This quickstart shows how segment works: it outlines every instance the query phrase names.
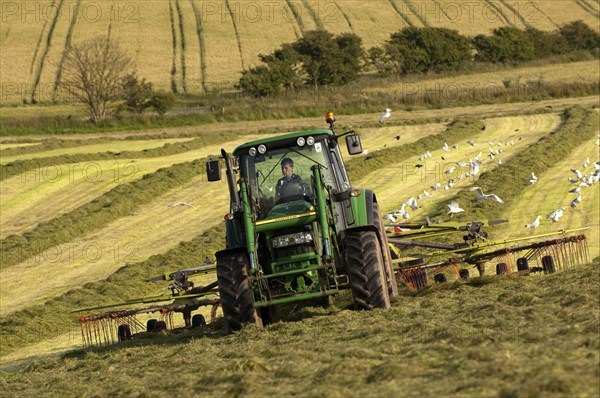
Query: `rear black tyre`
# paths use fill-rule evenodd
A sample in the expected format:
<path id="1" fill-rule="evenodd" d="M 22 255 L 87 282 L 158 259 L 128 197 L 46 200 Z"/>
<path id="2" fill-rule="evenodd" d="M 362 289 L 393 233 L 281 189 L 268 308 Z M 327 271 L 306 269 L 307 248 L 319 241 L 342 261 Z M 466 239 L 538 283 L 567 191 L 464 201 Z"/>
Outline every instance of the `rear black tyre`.
<path id="1" fill-rule="evenodd" d="M 118 326 L 118 340 L 119 342 L 132 339 L 132 335 L 130 327 L 128 324 L 123 324 Z"/>
<path id="2" fill-rule="evenodd" d="M 249 262 L 246 253 L 242 250 L 231 252 L 226 251 L 217 253 L 217 274 L 220 299 L 225 319 L 230 332 L 235 332 L 241 330 L 243 326 L 250 324 L 254 324 L 261 328 L 263 324 L 254 307 L 254 301 L 248 278 Z"/>
<path id="3" fill-rule="evenodd" d="M 380 243 L 376 233 L 373 231 L 358 231 L 349 233 L 346 237 L 346 249 L 345 254 L 352 292 L 355 303 L 359 309 L 369 310 L 375 308 L 391 308 L 386 275 L 385 264 L 382 256 Z"/>
<path id="4" fill-rule="evenodd" d="M 505 263 L 498 263 L 496 266 L 496 274 L 499 275 L 505 274 L 508 273 L 508 265 Z"/>
<path id="5" fill-rule="evenodd" d="M 194 328 L 202 328 L 206 326 L 206 321 L 203 315 L 201 314 L 197 314 L 193 316 L 191 320 L 191 327 Z"/>
<path id="6" fill-rule="evenodd" d="M 434 281 L 437 283 L 443 283 L 447 282 L 447 277 L 443 274 L 439 273 L 441 274 L 438 274 L 434 275 Z"/>
<path id="7" fill-rule="evenodd" d="M 398 286 L 397 281 L 393 267 L 392 259 L 389 247 L 387 236 L 384 225 L 382 215 L 379 208 L 378 203 L 374 202 L 373 205 L 373 219 L 375 225 L 379 231 L 381 238 L 381 250 L 385 265 L 385 271 L 388 288 L 388 294 L 390 298 L 394 298 L 398 296 Z"/>
<path id="8" fill-rule="evenodd" d="M 153 331 L 156 332 L 162 331 L 167 329 L 167 326 L 165 321 L 156 321 L 154 325 Z"/>
<path id="9" fill-rule="evenodd" d="M 527 258 L 523 258 L 523 257 L 517 259 L 517 270 L 520 272 L 525 272 L 529 271 L 529 266 Z"/>
<path id="10" fill-rule="evenodd" d="M 150 332 L 154 330 L 155 325 L 157 321 L 157 319 L 150 319 L 147 321 L 146 328 L 147 332 Z"/>
<path id="11" fill-rule="evenodd" d="M 551 274 L 556 272 L 555 263 L 554 265 L 553 257 L 548 255 L 549 256 L 546 256 L 542 257 L 542 263 L 543 269 L 545 274 Z"/>
<path id="12" fill-rule="evenodd" d="M 468 280 L 470 276 L 469 270 L 467 269 L 463 269 L 459 270 L 459 275 L 461 280 Z"/>

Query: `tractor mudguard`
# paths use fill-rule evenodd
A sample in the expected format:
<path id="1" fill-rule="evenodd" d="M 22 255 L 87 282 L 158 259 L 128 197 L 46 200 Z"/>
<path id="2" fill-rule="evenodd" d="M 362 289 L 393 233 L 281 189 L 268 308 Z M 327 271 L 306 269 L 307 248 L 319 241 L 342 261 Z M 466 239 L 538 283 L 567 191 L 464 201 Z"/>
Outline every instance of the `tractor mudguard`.
<path id="1" fill-rule="evenodd" d="M 247 248 L 242 246 L 241 247 L 227 248 L 223 250 L 216 252 L 215 254 L 217 266 L 218 268 L 219 262 L 219 258 L 223 258 L 229 256 L 233 254 L 245 253 L 247 256 Z"/>
<path id="2" fill-rule="evenodd" d="M 354 219 L 354 223 L 352 224 L 352 228 L 369 225 L 374 225 L 373 214 L 373 205 L 375 198 L 373 191 L 363 188 L 359 188 L 356 190 L 360 191 L 360 195 L 351 197 L 350 200 Z"/>

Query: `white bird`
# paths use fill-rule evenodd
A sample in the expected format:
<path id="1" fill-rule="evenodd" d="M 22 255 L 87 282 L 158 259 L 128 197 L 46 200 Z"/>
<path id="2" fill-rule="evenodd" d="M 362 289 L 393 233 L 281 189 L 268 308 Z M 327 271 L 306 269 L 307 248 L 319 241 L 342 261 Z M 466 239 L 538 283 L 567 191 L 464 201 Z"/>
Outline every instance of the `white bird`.
<path id="1" fill-rule="evenodd" d="M 429 159 L 430 157 L 431 159 L 432 155 L 429 150 L 428 152 L 427 150 L 426 154 Z"/>
<path id="2" fill-rule="evenodd" d="M 392 222 L 393 223 L 397 222 L 396 221 L 396 218 L 391 213 L 387 213 L 389 214 L 386 214 L 383 218 Z"/>
<path id="3" fill-rule="evenodd" d="M 446 174 L 449 174 L 453 173 L 456 168 L 455 166 L 451 166 L 448 170 L 445 171 Z"/>
<path id="4" fill-rule="evenodd" d="M 579 180 L 576 180 L 572 178 L 569 177 L 568 180 L 571 184 L 575 183 Z"/>
<path id="5" fill-rule="evenodd" d="M 491 146 L 493 146 L 493 142 L 491 141 L 490 141 L 487 143 Z"/>
<path id="6" fill-rule="evenodd" d="M 391 115 L 391 110 L 392 109 L 386 108 L 384 112 L 383 112 L 379 118 L 379 124 L 383 124 L 384 120 L 390 117 Z"/>
<path id="7" fill-rule="evenodd" d="M 583 174 L 577 169 L 571 169 L 572 172 L 575 173 L 578 179 L 581 180 L 583 179 Z"/>
<path id="8" fill-rule="evenodd" d="M 531 179 L 530 177 L 529 183 L 532 185 L 538 182 L 538 179 L 534 172 L 531 173 Z"/>
<path id="9" fill-rule="evenodd" d="M 583 163 L 583 168 L 587 168 L 590 163 L 589 156 Z"/>
<path id="10" fill-rule="evenodd" d="M 572 189 L 567 192 L 571 193 L 576 193 L 580 192 L 581 186 L 577 186 L 577 187 Z"/>
<path id="11" fill-rule="evenodd" d="M 449 152 L 450 150 L 446 142 L 445 142 L 443 147 L 442 148 L 445 152 Z"/>
<path id="12" fill-rule="evenodd" d="M 475 155 L 475 161 L 479 161 L 480 157 L 481 159 L 482 154 L 481 150 L 476 157 Z"/>
<path id="13" fill-rule="evenodd" d="M 489 199 L 495 202 L 501 203 L 505 203 L 504 202 L 501 198 L 494 194 L 485 194 L 480 187 L 473 187 L 468 190 L 471 191 L 476 191 L 476 199 L 478 202 L 482 202 Z"/>
<path id="14" fill-rule="evenodd" d="M 450 187 L 447 185 L 445 185 L 444 188 L 444 190 L 447 190 L 445 191 L 449 190 Z"/>
<path id="15" fill-rule="evenodd" d="M 574 208 L 581 202 L 581 195 L 580 191 L 577 195 L 577 196 L 571 203 L 571 207 Z"/>
<path id="16" fill-rule="evenodd" d="M 423 193 L 425 197 L 429 197 L 431 195 L 428 191 L 424 190 Z"/>
<path id="17" fill-rule="evenodd" d="M 535 228 L 539 226 L 540 225 L 540 221 L 541 217 L 539 214 L 534 221 L 524 226 L 527 228 Z"/>
<path id="18" fill-rule="evenodd" d="M 498 163 L 499 166 L 502 165 L 502 160 L 500 159 L 499 158 Z"/>
<path id="19" fill-rule="evenodd" d="M 511 145 L 514 145 L 514 140 L 511 139 L 510 142 Z"/>
<path id="20" fill-rule="evenodd" d="M 546 218 L 548 219 L 552 219 L 554 223 L 558 221 L 560 217 L 562 217 L 564 211 L 564 207 L 561 207 L 561 208 L 554 211 L 548 214 Z"/>
<path id="21" fill-rule="evenodd" d="M 419 207 L 415 198 L 413 197 L 409 198 L 405 204 L 409 206 L 412 210 L 415 210 L 419 208 Z"/>
<path id="22" fill-rule="evenodd" d="M 459 145 L 457 144 L 454 145 L 450 148 L 454 149 L 458 149 L 459 147 Z"/>
<path id="23" fill-rule="evenodd" d="M 454 200 L 449 204 L 447 205 L 450 210 L 449 211 L 447 214 L 451 214 L 451 217 L 455 214 L 462 212 L 464 212 L 464 209 L 460 208 L 459 205 L 458 200 Z"/>
<path id="24" fill-rule="evenodd" d="M 191 208 L 196 209 L 194 206 L 186 202 L 177 202 L 167 206 L 169 207 L 182 206 L 186 206 Z"/>
<path id="25" fill-rule="evenodd" d="M 475 146 L 476 145 L 473 140 L 469 140 L 466 142 L 472 146 Z"/>

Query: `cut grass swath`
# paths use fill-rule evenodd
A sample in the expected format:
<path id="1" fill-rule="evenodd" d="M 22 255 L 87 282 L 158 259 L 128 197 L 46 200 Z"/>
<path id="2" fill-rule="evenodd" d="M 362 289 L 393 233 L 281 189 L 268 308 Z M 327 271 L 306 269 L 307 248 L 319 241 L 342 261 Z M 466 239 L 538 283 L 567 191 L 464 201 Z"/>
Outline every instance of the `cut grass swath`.
<path id="1" fill-rule="evenodd" d="M 2 264 L 4 268 L 9 267 L 38 254 L 47 249 L 70 241 L 74 238 L 91 231 L 98 229 L 113 220 L 126 215 L 143 204 L 148 202 L 165 192 L 183 184 L 192 177 L 204 172 L 204 159 L 191 162 L 176 164 L 145 176 L 140 180 L 120 185 L 85 205 L 50 221 L 40 224 L 32 231 L 20 236 L 12 235 L 0 241 L 0 248 L 2 252 Z"/>
<path id="2" fill-rule="evenodd" d="M 206 70 L 206 45 L 203 33 L 202 16 L 196 5 L 196 2 L 193 0 L 191 2 L 195 18 L 197 35 L 199 46 L 200 67 L 201 85 L 203 92 L 207 93 L 207 88 L 206 81 L 207 83 Z"/>
<path id="3" fill-rule="evenodd" d="M 53 95 L 53 101 L 56 101 L 57 96 L 57 92 L 60 86 L 62 78 L 62 70 L 65 59 L 67 54 L 71 47 L 71 44 L 73 32 L 78 19 L 81 0 L 77 0 L 73 9 L 73 15 L 70 15 L 70 22 L 67 34 L 66 36 L 64 49 L 62 54 L 61 59 L 57 67 L 55 82 L 54 83 L 52 97 Z"/>
<path id="4" fill-rule="evenodd" d="M 236 15 L 233 11 L 229 0 L 225 0 L 225 3 L 231 19 L 237 43 L 241 65 L 242 70 L 245 70 L 244 61 L 240 36 L 237 24 Z"/>
<path id="5" fill-rule="evenodd" d="M 68 312 L 73 309 L 112 303 L 147 295 L 164 293 L 164 286 L 145 282 L 147 278 L 180 269 L 198 266 L 202 259 L 208 256 L 213 257 L 215 252 L 224 247 L 225 230 L 223 224 L 209 229 L 188 242 L 180 242 L 178 246 L 163 254 L 152 256 L 145 261 L 126 265 L 104 280 L 85 284 L 82 288 L 72 290 L 41 305 L 21 310 L 0 319 L 0 338 L 3 354 L 11 352 L 25 344 L 32 344 L 68 332 L 77 326 L 76 316 Z"/>
<path id="6" fill-rule="evenodd" d="M 340 12 L 344 18 L 351 32 L 355 33 L 353 28 L 352 23 L 350 19 L 346 13 L 343 10 L 338 3 L 339 2 L 334 2 L 337 8 Z"/>
<path id="7" fill-rule="evenodd" d="M 183 14 L 180 5 L 179 0 L 175 0 L 175 4 L 177 12 L 178 18 L 178 23 L 180 34 L 180 41 L 181 45 L 180 54 L 181 61 L 182 84 L 183 92 L 186 93 L 188 92 L 187 83 L 187 72 L 185 56 L 186 56 L 186 42 L 184 29 L 184 25 Z"/>
<path id="8" fill-rule="evenodd" d="M 290 0 L 286 0 L 288 8 L 289 8 L 292 14 L 293 15 L 298 27 L 300 30 L 300 35 L 296 34 L 299 38 L 304 35 L 305 30 L 306 30 L 301 16 L 299 14 L 296 4 L 294 3 Z"/>
<path id="9" fill-rule="evenodd" d="M 303 6 L 304 4 L 305 9 L 307 9 L 318 30 L 324 30 L 324 27 L 319 15 L 317 15 L 307 0 L 302 0 Z M 314 4 L 318 7 L 318 3 Z"/>
<path id="10" fill-rule="evenodd" d="M 411 27 L 415 26 L 413 24 L 402 11 L 400 6 L 397 4 L 396 0 L 388 0 L 395 12 L 403 21 L 407 26 Z"/>
<path id="11" fill-rule="evenodd" d="M 169 0 L 169 13 L 171 29 L 172 41 L 172 56 L 171 79 L 171 91 L 174 93 L 178 93 L 177 78 L 177 50 L 178 50 L 176 29 L 175 27 L 174 12 L 173 7 L 172 0 Z"/>

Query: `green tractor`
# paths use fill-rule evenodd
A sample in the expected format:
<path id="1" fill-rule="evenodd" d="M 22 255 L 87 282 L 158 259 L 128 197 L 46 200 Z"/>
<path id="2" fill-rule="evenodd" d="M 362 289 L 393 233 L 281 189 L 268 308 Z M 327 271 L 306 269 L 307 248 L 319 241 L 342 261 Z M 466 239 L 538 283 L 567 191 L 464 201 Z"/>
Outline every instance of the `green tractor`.
<path id="1" fill-rule="evenodd" d="M 349 155 L 362 154 L 360 138 L 353 130 L 336 136 L 333 128 L 334 118 L 331 112 L 325 115 L 331 129 L 296 132 L 241 144 L 230 154 L 222 149 L 230 198 L 230 212 L 225 215 L 226 231 L 226 249 L 216 253 L 218 286 L 223 313 L 230 331 L 238 331 L 245 325 L 254 324 L 260 327 L 272 322 L 274 306 L 308 299 L 325 306 L 340 289 L 351 288 L 354 302 L 358 309 L 390 308 L 390 299 L 398 294 L 398 289 L 382 219 L 376 196 L 371 190 L 352 187 L 347 175 L 339 147 L 339 139 L 344 136 Z M 207 167 L 208 181 L 221 180 L 220 160 L 208 160 Z"/>

